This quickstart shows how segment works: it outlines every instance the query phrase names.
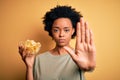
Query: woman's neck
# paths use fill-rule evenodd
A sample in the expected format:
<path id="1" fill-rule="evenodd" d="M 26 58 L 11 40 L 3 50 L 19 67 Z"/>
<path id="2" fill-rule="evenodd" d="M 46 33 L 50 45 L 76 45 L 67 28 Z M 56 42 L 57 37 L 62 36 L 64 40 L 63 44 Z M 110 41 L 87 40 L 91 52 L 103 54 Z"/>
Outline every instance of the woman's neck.
<path id="1" fill-rule="evenodd" d="M 54 55 L 58 55 L 67 54 L 69 53 L 64 49 L 64 47 L 57 46 L 53 49 L 49 51 Z M 71 48 L 73 48 L 69 46 L 69 45 L 67 46 Z"/>

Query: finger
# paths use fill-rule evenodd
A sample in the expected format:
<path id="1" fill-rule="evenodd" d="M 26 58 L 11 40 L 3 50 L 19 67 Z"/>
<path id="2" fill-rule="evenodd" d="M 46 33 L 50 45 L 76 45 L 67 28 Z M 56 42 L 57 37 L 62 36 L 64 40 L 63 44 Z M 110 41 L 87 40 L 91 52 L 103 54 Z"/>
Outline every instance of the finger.
<path id="1" fill-rule="evenodd" d="M 19 42 L 18 47 L 20 48 L 24 48 L 24 44 L 21 40 L 21 42 Z"/>
<path id="2" fill-rule="evenodd" d="M 88 43 L 90 42 L 90 36 L 88 27 L 88 23 L 86 21 L 85 23 L 85 42 Z"/>
<path id="3" fill-rule="evenodd" d="M 34 55 L 35 54 L 31 54 L 29 51 L 26 55 L 26 57 L 30 57 Z"/>
<path id="4" fill-rule="evenodd" d="M 25 60 L 26 56 L 26 52 L 24 50 L 21 55 L 22 59 Z"/>
<path id="5" fill-rule="evenodd" d="M 93 33 L 92 30 L 89 30 L 90 36 L 90 45 L 94 45 L 93 37 Z"/>
<path id="6" fill-rule="evenodd" d="M 30 57 L 31 55 L 30 51 L 26 50 L 24 50 L 22 55 L 22 59 L 25 60 L 26 57 Z"/>
<path id="7" fill-rule="evenodd" d="M 19 54 L 20 52 L 21 56 L 24 50 L 24 45 L 20 44 L 18 46 L 19 50 Z"/>
<path id="8" fill-rule="evenodd" d="M 19 53 L 21 56 L 24 50 L 20 47 L 19 48 Z"/>
<path id="9" fill-rule="evenodd" d="M 21 40 L 18 45 L 19 46 L 23 46 L 24 44 L 23 40 L 22 42 Z"/>
<path id="10" fill-rule="evenodd" d="M 82 43 L 83 42 L 85 42 L 85 32 L 84 19 L 82 17 L 80 20 L 81 32 Z"/>
<path id="11" fill-rule="evenodd" d="M 70 48 L 66 46 L 64 48 L 70 55 L 74 60 L 76 56 L 76 55 L 74 51 Z"/>
<path id="12" fill-rule="evenodd" d="M 77 23 L 77 24 L 76 37 L 76 44 L 80 43 L 81 41 L 81 31 L 80 26 L 80 22 Z"/>
<path id="13" fill-rule="evenodd" d="M 25 53 L 22 57 L 22 58 L 25 62 L 26 58 L 35 57 L 35 54 L 33 54 L 29 51 L 25 51 Z"/>

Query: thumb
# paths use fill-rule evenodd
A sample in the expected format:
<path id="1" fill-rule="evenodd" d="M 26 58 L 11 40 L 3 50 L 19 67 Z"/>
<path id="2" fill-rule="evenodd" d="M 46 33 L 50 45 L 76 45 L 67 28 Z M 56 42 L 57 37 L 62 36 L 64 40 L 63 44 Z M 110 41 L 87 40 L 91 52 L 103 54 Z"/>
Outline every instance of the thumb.
<path id="1" fill-rule="evenodd" d="M 73 50 L 67 46 L 63 47 L 69 54 L 74 60 L 76 56 L 76 55 L 74 51 L 75 50 Z"/>

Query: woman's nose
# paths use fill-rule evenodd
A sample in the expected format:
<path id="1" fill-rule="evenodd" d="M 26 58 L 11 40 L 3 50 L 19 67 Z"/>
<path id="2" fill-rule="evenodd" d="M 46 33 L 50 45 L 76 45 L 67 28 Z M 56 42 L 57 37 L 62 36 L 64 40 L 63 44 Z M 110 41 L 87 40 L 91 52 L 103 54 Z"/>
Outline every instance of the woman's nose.
<path id="1" fill-rule="evenodd" d="M 59 37 L 63 37 L 64 35 L 64 31 L 60 31 Z"/>

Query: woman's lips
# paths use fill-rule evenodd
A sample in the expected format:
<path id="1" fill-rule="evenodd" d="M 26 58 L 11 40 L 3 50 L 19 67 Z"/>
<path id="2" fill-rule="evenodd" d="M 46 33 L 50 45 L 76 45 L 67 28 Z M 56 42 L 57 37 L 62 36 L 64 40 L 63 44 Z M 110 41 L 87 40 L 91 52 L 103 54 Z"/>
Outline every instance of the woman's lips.
<path id="1" fill-rule="evenodd" d="M 65 39 L 59 39 L 60 44 L 61 43 L 64 43 L 65 41 Z"/>

